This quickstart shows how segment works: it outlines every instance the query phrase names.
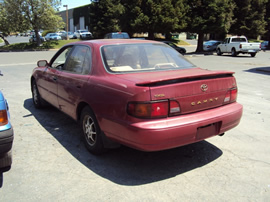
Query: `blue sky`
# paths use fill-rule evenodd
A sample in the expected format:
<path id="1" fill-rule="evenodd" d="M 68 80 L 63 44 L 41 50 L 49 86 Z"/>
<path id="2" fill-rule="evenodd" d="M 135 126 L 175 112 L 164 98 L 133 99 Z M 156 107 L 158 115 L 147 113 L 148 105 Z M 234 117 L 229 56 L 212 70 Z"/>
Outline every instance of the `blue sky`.
<path id="1" fill-rule="evenodd" d="M 62 7 L 61 5 L 60 11 L 62 11 L 66 9 L 66 8 L 63 7 L 63 5 L 68 5 L 68 9 L 69 9 L 82 6 L 88 4 L 90 4 L 90 0 L 62 0 Z"/>

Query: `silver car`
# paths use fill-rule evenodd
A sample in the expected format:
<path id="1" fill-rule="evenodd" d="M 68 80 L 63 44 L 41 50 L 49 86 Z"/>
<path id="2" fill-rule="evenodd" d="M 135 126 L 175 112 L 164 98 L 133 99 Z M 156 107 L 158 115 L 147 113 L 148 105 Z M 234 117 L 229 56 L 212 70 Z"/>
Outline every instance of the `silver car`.
<path id="1" fill-rule="evenodd" d="M 76 38 L 84 40 L 82 39 L 89 39 L 93 38 L 92 33 L 87 30 L 77 30 L 75 33 Z"/>
<path id="2" fill-rule="evenodd" d="M 220 41 L 210 40 L 212 41 L 208 41 L 204 42 L 203 46 L 203 50 L 206 51 L 216 51 L 217 46 L 221 43 Z"/>

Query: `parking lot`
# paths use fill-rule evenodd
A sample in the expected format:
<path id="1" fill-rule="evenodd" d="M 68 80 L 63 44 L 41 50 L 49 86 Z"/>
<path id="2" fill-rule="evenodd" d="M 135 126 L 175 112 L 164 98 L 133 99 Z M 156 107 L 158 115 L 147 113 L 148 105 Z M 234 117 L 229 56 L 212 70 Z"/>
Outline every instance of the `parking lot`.
<path id="1" fill-rule="evenodd" d="M 270 201 L 270 74 L 270 52 L 259 52 L 254 59 L 248 55 L 240 55 L 234 58 L 229 55 L 217 56 L 216 54 L 203 55 L 188 54 L 184 56 L 197 66 L 211 70 L 231 70 L 235 72 L 239 90 L 238 97 L 238 102 L 244 105 L 244 112 L 240 125 L 228 132 L 222 137 L 217 136 L 198 143 L 170 150 L 150 153 L 142 152 L 125 147 L 112 150 L 100 156 L 94 156 L 86 150 L 80 137 L 80 131 L 75 122 L 71 119 L 52 107 L 40 110 L 35 109 L 32 103 L 30 87 L 30 75 L 38 59 L 50 59 L 56 51 L 44 51 L 40 52 L 18 52 L 0 53 L 0 69 L 4 75 L 0 80 L 0 89 L 8 100 L 15 134 L 13 149 L 13 164 L 11 170 L 0 175 L 0 201 L 161 201 Z M 188 52 L 193 51 L 194 47 L 186 47 Z"/>

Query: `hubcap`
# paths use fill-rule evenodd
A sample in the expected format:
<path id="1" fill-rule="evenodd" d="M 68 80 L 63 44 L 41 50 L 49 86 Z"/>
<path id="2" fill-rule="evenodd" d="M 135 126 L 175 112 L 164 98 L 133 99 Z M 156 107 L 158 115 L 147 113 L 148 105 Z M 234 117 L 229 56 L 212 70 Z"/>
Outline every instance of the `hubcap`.
<path id="1" fill-rule="evenodd" d="M 85 136 L 86 139 L 88 144 L 91 146 L 93 146 L 95 144 L 96 140 L 96 129 L 95 124 L 92 118 L 88 115 L 87 114 L 84 118 L 83 124 L 83 128 Z"/>

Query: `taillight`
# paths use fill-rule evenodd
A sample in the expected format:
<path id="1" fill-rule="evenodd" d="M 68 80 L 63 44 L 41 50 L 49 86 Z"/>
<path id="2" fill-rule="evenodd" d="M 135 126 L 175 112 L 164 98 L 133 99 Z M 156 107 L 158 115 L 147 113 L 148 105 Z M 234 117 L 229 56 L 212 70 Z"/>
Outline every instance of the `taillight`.
<path id="1" fill-rule="evenodd" d="M 242 44 L 240 44 L 239 46 L 240 50 L 242 48 Z"/>
<path id="2" fill-rule="evenodd" d="M 181 112 L 179 103 L 177 101 L 173 100 L 171 100 L 170 103 L 170 115 L 175 115 L 180 113 Z"/>
<path id="3" fill-rule="evenodd" d="M 152 102 L 146 103 L 142 102 L 132 102 L 128 104 L 128 106 L 127 111 L 129 115 L 140 118 L 158 118 L 167 117 L 168 113 L 168 101 L 163 101 L 159 102 Z"/>
<path id="4" fill-rule="evenodd" d="M 234 89 L 230 89 L 226 94 L 224 100 L 224 104 L 235 102 L 237 98 L 237 91 L 238 93 L 237 88 L 232 88 Z"/>
<path id="5" fill-rule="evenodd" d="M 8 118 L 7 111 L 5 110 L 0 110 L 0 126 L 5 125 L 8 123 Z"/>
<path id="6" fill-rule="evenodd" d="M 175 115 L 180 113 L 181 112 L 179 103 L 176 101 L 172 100 L 172 101 L 165 100 L 163 101 L 143 102 L 130 102 L 127 107 L 127 113 L 132 116 L 139 118 L 165 118 L 169 116 L 170 115 Z"/>

